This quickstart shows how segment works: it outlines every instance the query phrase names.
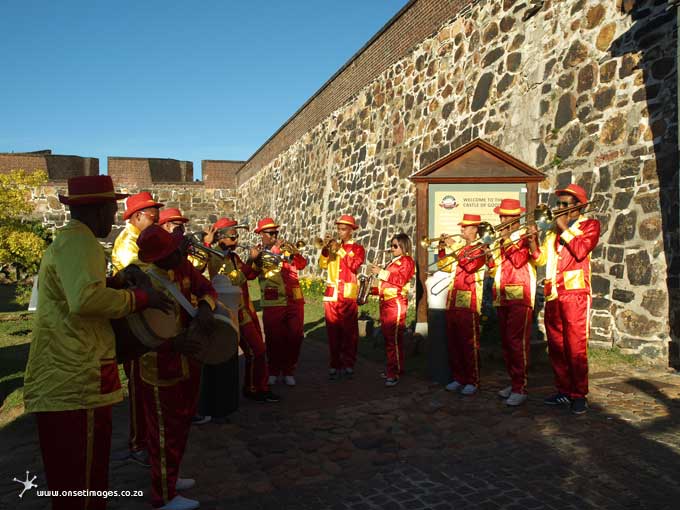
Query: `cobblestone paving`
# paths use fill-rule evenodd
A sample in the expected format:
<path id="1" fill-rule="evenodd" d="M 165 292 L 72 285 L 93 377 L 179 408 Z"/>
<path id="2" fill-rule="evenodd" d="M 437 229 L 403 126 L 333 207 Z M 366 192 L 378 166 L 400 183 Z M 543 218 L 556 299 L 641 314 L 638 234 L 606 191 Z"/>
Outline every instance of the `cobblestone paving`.
<path id="1" fill-rule="evenodd" d="M 246 400 L 228 424 L 193 427 L 181 472 L 197 479 L 197 487 L 184 495 L 201 499 L 203 509 L 354 509 L 497 509 L 680 508 L 680 376 L 670 372 L 621 370 L 591 373 L 590 413 L 576 418 L 565 409 L 543 406 L 541 398 L 552 390 L 550 369 L 543 364 L 530 374 L 530 401 L 520 409 L 507 408 L 494 394 L 506 384 L 506 376 L 498 367 L 486 368 L 481 391 L 474 398 L 452 394 L 419 378 L 407 375 L 396 388 L 384 388 L 379 377 L 380 365 L 360 360 L 354 380 L 326 381 L 326 350 L 321 344 L 304 343 L 297 388 L 275 387 L 285 397 L 281 404 L 257 404 Z M 17 497 L 19 486 L 12 477 L 22 478 L 26 469 L 38 474 L 36 482 L 45 487 L 33 420 L 25 417 L 0 432 L 0 509 L 36 509 L 49 507 L 30 490 L 21 502 Z M 141 489 L 150 494 L 147 470 L 129 462 L 111 462 L 111 490 Z M 127 429 L 127 402 L 115 407 L 113 451 L 125 449 Z M 111 498 L 109 509 L 148 509 L 147 497 L 141 498 Z"/>

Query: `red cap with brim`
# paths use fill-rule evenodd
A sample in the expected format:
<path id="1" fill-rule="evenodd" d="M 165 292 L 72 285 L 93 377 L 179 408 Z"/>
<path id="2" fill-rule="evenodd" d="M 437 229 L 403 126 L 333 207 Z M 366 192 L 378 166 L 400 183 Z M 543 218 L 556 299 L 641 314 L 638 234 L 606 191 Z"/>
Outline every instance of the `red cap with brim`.
<path id="1" fill-rule="evenodd" d="M 213 228 L 217 230 L 223 229 L 231 227 L 238 225 L 238 222 L 229 218 L 224 217 L 219 219 L 214 223 Z"/>
<path id="2" fill-rule="evenodd" d="M 581 186 L 574 184 L 570 184 L 565 188 L 556 190 L 555 193 L 556 195 L 565 194 L 569 194 L 575 197 L 578 202 L 582 204 L 588 202 L 588 198 L 585 190 Z"/>
<path id="3" fill-rule="evenodd" d="M 170 255 L 180 247 L 183 237 L 171 234 L 157 224 L 148 227 L 142 231 L 137 239 L 137 244 L 139 248 L 138 257 L 140 261 L 147 263 L 152 263 L 165 258 Z"/>
<path id="4" fill-rule="evenodd" d="M 501 204 L 495 208 L 494 208 L 493 212 L 501 216 L 515 216 L 520 215 L 527 210 L 521 206 L 521 202 L 516 199 L 502 199 Z"/>
<path id="5" fill-rule="evenodd" d="M 480 215 L 470 214 L 464 214 L 462 221 L 457 224 L 460 226 L 478 226 L 481 222 L 481 217 Z"/>
<path id="6" fill-rule="evenodd" d="M 341 224 L 350 226 L 351 228 L 355 230 L 359 228 L 356 222 L 354 217 L 350 215 L 343 215 L 336 221 L 336 225 Z"/>
<path id="7" fill-rule="evenodd" d="M 257 226 L 254 232 L 258 234 L 265 230 L 274 229 L 278 229 L 279 225 L 271 218 L 264 218 L 258 222 Z"/>
<path id="8" fill-rule="evenodd" d="M 126 220 L 138 211 L 149 208 L 158 207 L 158 208 L 163 207 L 164 204 L 155 201 L 149 192 L 143 192 L 130 196 L 126 201 L 126 209 L 123 215 L 123 219 Z"/>
<path id="9" fill-rule="evenodd" d="M 68 195 L 58 195 L 59 201 L 66 205 L 89 205 L 120 200 L 130 195 L 119 193 L 115 193 L 113 183 L 111 177 L 107 175 L 99 175 L 97 176 L 81 176 L 69 178 L 67 183 L 68 189 Z"/>
<path id="10" fill-rule="evenodd" d="M 175 208 L 167 208 L 160 211 L 158 224 L 162 225 L 168 222 L 175 221 L 179 221 L 185 223 L 189 221 L 189 218 L 183 217 L 179 209 Z"/>

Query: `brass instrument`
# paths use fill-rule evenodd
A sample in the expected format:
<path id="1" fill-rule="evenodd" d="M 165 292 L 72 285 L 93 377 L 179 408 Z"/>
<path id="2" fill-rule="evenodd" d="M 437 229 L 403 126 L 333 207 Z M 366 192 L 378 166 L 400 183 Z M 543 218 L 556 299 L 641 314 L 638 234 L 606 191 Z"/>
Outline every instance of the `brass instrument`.
<path id="1" fill-rule="evenodd" d="M 287 241 L 283 241 L 280 247 L 282 252 L 286 252 L 292 255 L 299 254 L 301 249 L 305 247 L 307 244 L 305 241 L 299 240 L 294 244 Z"/>
<path id="2" fill-rule="evenodd" d="M 485 245 L 492 244 L 494 241 L 493 233 L 494 234 L 493 227 L 487 222 L 481 222 L 478 226 L 478 241 L 470 246 L 477 248 L 481 248 Z M 465 245 L 451 253 L 446 254 L 447 257 L 452 256 L 454 260 L 448 264 L 439 268 L 440 270 L 454 263 L 458 262 L 460 252 L 469 245 Z M 428 269 L 436 265 L 439 261 L 435 261 L 427 266 Z"/>
<path id="3" fill-rule="evenodd" d="M 375 277 L 371 273 L 370 275 L 362 274 L 358 276 L 359 284 L 359 288 L 357 298 L 357 304 L 361 306 L 367 303 L 373 281 Z M 392 249 L 388 249 L 386 250 L 382 250 L 377 253 L 383 253 L 383 262 L 382 266 L 384 266 L 384 255 Z"/>
<path id="4" fill-rule="evenodd" d="M 426 250 L 433 249 L 432 244 L 441 242 L 449 238 L 458 237 L 462 237 L 462 234 L 451 234 L 445 235 L 443 234 L 439 237 L 433 237 L 423 236 L 420 241 L 421 247 Z"/>
<path id="5" fill-rule="evenodd" d="M 212 255 L 222 258 L 224 257 L 224 252 L 208 247 L 203 244 L 203 237 L 205 236 L 205 232 L 200 231 L 184 235 L 185 237 L 186 249 L 188 254 L 202 262 L 207 263 Z"/>
<path id="6" fill-rule="evenodd" d="M 589 212 L 593 210 L 597 210 L 599 211 L 604 203 L 604 198 L 598 197 L 593 200 L 584 203 L 575 204 L 571 206 L 563 208 L 558 208 L 550 209 L 547 204 L 538 204 L 533 213 L 534 217 L 534 223 L 541 232 L 544 232 L 552 228 L 556 218 L 563 215 L 578 209 L 584 209 L 581 213 Z"/>
<path id="7" fill-rule="evenodd" d="M 335 241 L 338 245 L 342 246 L 342 242 L 334 238 L 323 239 L 320 237 L 316 237 L 313 242 L 313 246 L 318 250 L 322 250 L 326 249 L 330 252 L 331 256 L 334 256 L 336 252 L 330 248 L 331 243 Z"/>

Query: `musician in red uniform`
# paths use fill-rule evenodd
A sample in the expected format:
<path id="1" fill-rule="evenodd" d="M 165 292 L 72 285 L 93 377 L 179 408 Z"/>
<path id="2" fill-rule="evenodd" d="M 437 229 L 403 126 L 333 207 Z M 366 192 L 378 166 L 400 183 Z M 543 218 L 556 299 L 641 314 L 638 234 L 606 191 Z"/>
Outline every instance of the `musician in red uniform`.
<path id="1" fill-rule="evenodd" d="M 461 223 L 462 243 L 456 243 L 454 237 L 449 237 L 439 245 L 439 259 L 437 263 L 440 270 L 455 273 L 447 297 L 447 332 L 449 363 L 453 379 L 445 388 L 449 391 L 460 391 L 464 395 L 472 395 L 477 392 L 479 384 L 479 322 L 483 291 L 485 258 L 484 251 L 479 243 L 476 243 L 481 216 L 472 214 L 464 214 Z M 450 247 L 450 251 L 446 249 L 446 245 Z"/>
<path id="2" fill-rule="evenodd" d="M 328 271 L 324 301 L 325 315 L 330 354 L 329 365 L 329 379 L 336 379 L 338 375 L 353 376 L 357 354 L 358 342 L 358 312 L 357 297 L 358 293 L 357 272 L 365 259 L 365 251 L 363 247 L 352 240 L 353 231 L 359 228 L 351 215 L 343 215 L 335 222 L 340 243 L 334 239 L 327 241 L 322 250 L 319 259 L 319 268 Z"/>
<path id="3" fill-rule="evenodd" d="M 207 243 L 213 243 L 216 232 L 218 235 L 217 244 L 224 252 L 224 258 L 211 257 L 208 265 L 208 269 L 211 279 L 218 274 L 226 275 L 234 285 L 242 289 L 238 311 L 240 338 L 239 344 L 245 356 L 245 369 L 243 387 L 243 394 L 246 398 L 261 402 L 279 402 L 281 397 L 271 392 L 268 382 L 269 375 L 266 357 L 266 349 L 263 338 L 258 317 L 249 295 L 248 281 L 256 278 L 257 274 L 250 265 L 244 263 L 235 251 L 238 243 L 239 234 L 236 228 L 238 222 L 228 218 L 220 218 L 203 240 Z"/>
<path id="4" fill-rule="evenodd" d="M 126 207 L 123 218 L 126 222 L 125 228 L 115 239 L 111 254 L 114 275 L 132 263 L 144 269 L 145 264 L 141 263 L 138 258 L 137 238 L 144 229 L 158 222 L 160 209 L 165 204 L 155 201 L 149 192 L 142 192 L 131 196 L 125 201 Z M 124 369 L 128 382 L 129 408 L 129 458 L 146 467 L 150 467 L 146 447 L 146 420 L 141 396 L 138 359 L 131 359 L 123 362 Z"/>
<path id="5" fill-rule="evenodd" d="M 306 268 L 307 260 L 291 246 L 285 246 L 278 237 L 279 225 L 271 218 L 263 218 L 254 231 L 262 236 L 262 250 L 252 247 L 250 255 L 251 266 L 257 273 L 261 291 L 261 302 L 263 310 L 263 321 L 269 370 L 269 385 L 275 384 L 281 377 L 287 386 L 296 386 L 295 374 L 304 335 L 304 300 L 298 277 L 298 271 Z"/>
<path id="6" fill-rule="evenodd" d="M 491 251 L 492 256 L 487 257 L 487 264 L 490 269 L 490 275 L 494 278 L 493 293 L 493 302 L 497 309 L 504 358 L 507 370 L 511 380 L 511 385 L 499 391 L 498 395 L 503 398 L 508 406 L 520 406 L 527 400 L 527 376 L 530 352 L 530 341 L 536 285 L 536 270 L 524 229 L 520 229 L 520 216 L 525 210 L 517 199 L 503 199 L 500 205 L 494 209 L 504 227 L 500 232 L 499 244 Z"/>
<path id="7" fill-rule="evenodd" d="M 189 489 L 195 484 L 194 480 L 178 478 L 179 468 L 184 452 L 192 417 L 196 410 L 198 395 L 198 381 L 201 367 L 197 361 L 173 349 L 173 345 L 168 343 L 155 351 L 144 354 L 140 359 L 140 371 L 147 421 L 147 445 L 150 457 L 152 481 L 152 506 L 156 508 L 184 509 L 199 508 L 198 502 L 178 495 L 176 491 Z M 214 325 L 213 311 L 218 297 L 210 282 L 195 269 L 180 250 L 182 237 L 172 235 L 159 226 L 155 225 L 143 230 L 137 241 L 140 261 L 153 265 L 148 270 L 156 287 L 165 290 L 175 286 L 191 304 L 198 307 L 198 332 L 209 333 Z M 191 319 L 187 312 L 176 303 L 176 313 L 182 327 L 186 327 Z M 191 352 L 191 347 L 185 347 L 182 352 Z"/>
<path id="8" fill-rule="evenodd" d="M 545 399 L 544 403 L 550 405 L 570 404 L 573 414 L 584 414 L 587 410 L 588 378 L 587 346 L 590 324 L 590 308 L 592 297 L 590 257 L 600 237 L 600 222 L 584 216 L 581 208 L 576 207 L 569 212 L 556 216 L 554 229 L 547 231 L 536 264 L 546 265 L 546 278 L 544 282 L 545 304 L 545 324 L 548 340 L 549 354 L 554 373 L 557 393 Z M 588 202 L 586 191 L 575 183 L 556 191 L 559 207 L 563 209 Z M 535 253 L 538 249 L 533 238 L 531 247 Z"/>
<path id="9" fill-rule="evenodd" d="M 390 387 L 397 385 L 404 369 L 403 335 L 408 304 L 408 292 L 410 281 L 415 274 L 415 263 L 411 255 L 411 242 L 407 234 L 401 233 L 391 238 L 390 247 L 393 258 L 384 269 L 373 264 L 369 264 L 369 270 L 378 280 L 378 285 L 372 288 L 372 294 L 380 296 L 380 314 L 381 328 L 385 343 L 387 361 L 385 386 Z"/>
<path id="10" fill-rule="evenodd" d="M 59 200 L 70 208 L 71 218 L 45 252 L 40 265 L 38 304 L 24 381 L 24 401 L 26 412 L 35 413 L 43 462 L 48 489 L 58 494 L 52 496 L 52 510 L 106 509 L 106 498 L 93 496 L 63 497 L 58 495 L 60 491 L 107 491 L 112 427 L 112 405 L 122 400 L 114 334 L 110 321 L 147 308 L 170 309 L 172 305 L 162 294 L 150 288 L 143 289 L 138 286 L 133 290 L 115 289 L 127 283 L 128 272 L 124 271 L 109 279 L 105 277 L 106 265 L 104 249 L 96 239 L 109 236 L 117 209 L 116 201 L 127 196 L 115 193 L 111 177 L 103 176 L 76 176 L 68 180 L 68 196 L 59 195 Z"/>
<path id="11" fill-rule="evenodd" d="M 175 208 L 165 208 L 159 213 L 158 225 L 164 228 L 167 232 L 172 233 L 179 229 L 183 235 L 185 229 L 185 224 L 190 221 L 188 218 L 184 217 L 179 209 Z"/>

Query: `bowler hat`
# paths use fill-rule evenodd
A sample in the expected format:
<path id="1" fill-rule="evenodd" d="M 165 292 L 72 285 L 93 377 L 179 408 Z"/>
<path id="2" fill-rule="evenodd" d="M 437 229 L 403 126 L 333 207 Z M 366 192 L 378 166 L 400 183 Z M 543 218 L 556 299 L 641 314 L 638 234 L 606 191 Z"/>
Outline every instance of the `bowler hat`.
<path id="1" fill-rule="evenodd" d="M 149 192 L 142 192 L 131 196 L 126 201 L 126 208 L 122 218 L 125 220 L 129 219 L 134 213 L 147 208 L 159 207 L 157 208 L 163 207 L 164 204 L 155 201 Z"/>
<path id="2" fill-rule="evenodd" d="M 115 193 L 113 182 L 110 176 L 106 175 L 99 175 L 95 176 L 79 176 L 69 178 L 67 183 L 68 189 L 68 196 L 59 194 L 58 197 L 60 202 L 66 205 L 87 205 L 120 200 L 129 196 L 127 194 Z"/>

